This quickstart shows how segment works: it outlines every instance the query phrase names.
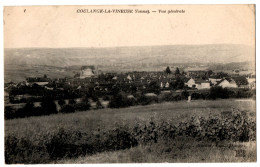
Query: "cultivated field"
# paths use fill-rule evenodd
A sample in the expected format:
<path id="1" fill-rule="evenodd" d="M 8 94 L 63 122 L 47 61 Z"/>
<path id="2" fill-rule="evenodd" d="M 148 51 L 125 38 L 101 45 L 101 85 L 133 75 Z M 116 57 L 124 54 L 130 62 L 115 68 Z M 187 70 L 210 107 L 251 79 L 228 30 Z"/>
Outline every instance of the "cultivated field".
<path id="1" fill-rule="evenodd" d="M 93 110 L 68 114 L 64 114 L 8 120 L 5 121 L 5 136 L 10 148 L 15 142 L 16 146 L 26 147 L 27 145 L 20 141 L 25 141 L 33 144 L 35 148 L 28 147 L 30 151 L 26 152 L 26 155 L 21 156 L 19 152 L 16 148 L 9 150 L 12 154 L 8 156 L 14 156 L 15 152 L 17 157 L 12 157 L 9 163 L 103 163 L 110 162 L 115 163 L 119 162 L 123 163 L 134 162 L 221 162 L 256 161 L 256 142 L 250 139 L 249 141 L 243 142 L 232 140 L 225 140 L 221 141 L 210 138 L 206 139 L 198 138 L 191 135 L 176 135 L 163 140 L 160 137 L 159 128 L 158 133 L 154 134 L 158 125 L 166 124 L 166 126 L 174 126 L 178 127 L 182 122 L 187 123 L 195 117 L 201 120 L 210 118 L 228 112 L 235 112 L 244 111 L 254 122 L 256 117 L 255 108 L 255 101 L 251 100 L 243 100 L 230 99 L 226 100 L 215 100 L 217 101 L 201 100 L 193 101 L 189 103 L 185 101 L 156 104 L 145 106 L 136 106 L 127 108 L 115 109 L 107 109 Z M 109 145 L 111 139 L 128 137 L 126 133 L 130 129 L 134 129 L 137 125 L 141 127 L 144 126 L 143 130 L 151 128 L 152 132 L 149 135 L 149 140 L 144 140 L 142 135 L 140 139 L 135 139 L 130 142 L 131 147 L 126 147 L 117 146 L 104 150 L 100 148 L 98 151 L 94 151 L 81 154 L 82 150 L 76 152 L 73 156 L 63 155 L 57 157 L 51 158 L 48 146 L 53 143 L 55 137 L 59 144 L 61 140 L 63 142 L 67 138 L 78 143 L 78 139 L 86 140 L 97 140 L 91 136 L 84 137 L 85 134 L 99 135 L 99 134 L 109 134 L 108 138 L 100 136 L 100 140 L 106 139 Z M 113 138 L 108 132 L 117 132 L 117 137 Z M 123 134 L 120 131 L 120 127 L 125 130 Z M 63 136 L 65 133 L 65 137 L 56 138 L 57 135 Z M 45 144 L 47 147 L 37 147 Z M 74 131 L 78 138 L 75 138 Z M 74 135 L 69 135 L 71 131 Z M 69 144 L 65 142 L 65 147 Z M 20 148 L 24 151 L 28 149 Z M 84 141 L 79 142 L 84 143 Z"/>

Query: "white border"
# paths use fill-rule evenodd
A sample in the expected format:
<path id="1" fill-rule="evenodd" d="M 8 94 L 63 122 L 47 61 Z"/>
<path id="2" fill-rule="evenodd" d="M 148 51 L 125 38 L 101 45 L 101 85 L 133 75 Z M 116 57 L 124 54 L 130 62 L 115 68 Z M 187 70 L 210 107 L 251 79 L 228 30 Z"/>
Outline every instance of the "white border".
<path id="1" fill-rule="evenodd" d="M 37 5 L 108 5 L 131 4 L 256 4 L 257 0 L 209 0 L 211 1 L 205 0 L 181 0 L 183 1 L 177 0 L 148 0 L 150 1 L 144 0 L 74 0 L 72 1 L 66 0 L 19 0 L 3 0 L 2 4 L 4 4 L 4 6 L 20 6 L 24 5 L 25 6 L 30 5 L 28 6 Z"/>
<path id="2" fill-rule="evenodd" d="M 206 0 L 184 0 L 180 1 L 174 0 L 169 1 L 169 0 L 120 0 L 90 0 L 86 1 L 82 0 L 49 0 L 1 0 L 0 4 L 2 8 L 2 12 L 0 12 L 0 18 L 2 23 L 0 26 L 0 30 L 2 35 L 0 39 L 0 53 L 4 54 L 3 45 L 3 6 L 32 6 L 37 5 L 35 6 L 44 5 L 108 5 L 141 4 L 256 4 L 256 10 L 258 6 L 257 4 L 258 0 L 210 0 L 212 1 Z M 187 164 L 183 163 L 165 164 L 108 164 L 115 166 L 121 165 L 126 166 L 160 166 L 190 166 L 190 165 L 199 167 L 208 166 L 214 167 L 219 166 L 250 166 L 260 166 L 259 160 L 260 162 L 259 149 L 259 137 L 258 132 L 257 134 L 257 157 L 258 163 L 195 163 L 191 163 Z M 0 86 L 0 92 L 1 96 L 0 107 L 2 113 L 0 116 L 1 121 L 0 126 L 1 131 L 0 134 L 0 166 L 5 166 L 4 161 L 4 113 L 3 115 L 4 109 L 3 91 L 4 85 L 4 76 L 3 55 L 0 61 L 0 79 L 1 77 Z M 260 72 L 258 67 L 259 63 L 257 58 L 258 48 L 258 43 L 256 43 L 256 73 L 258 79 L 259 77 L 258 72 Z M 103 164 L 88 164 L 88 166 L 107 166 L 109 165 Z M 257 109 L 258 111 L 259 95 L 259 89 L 257 89 Z M 257 114 L 257 132 L 259 131 L 259 114 Z M 257 28 L 259 15 L 257 11 L 256 12 L 256 26 Z M 257 88 L 260 88 L 260 85 L 257 78 L 257 83 Z M 257 30 L 256 32 L 256 37 L 258 37 Z M 43 165 L 36 165 L 39 166 L 45 166 Z M 17 166 L 22 166 L 20 165 L 14 165 Z"/>

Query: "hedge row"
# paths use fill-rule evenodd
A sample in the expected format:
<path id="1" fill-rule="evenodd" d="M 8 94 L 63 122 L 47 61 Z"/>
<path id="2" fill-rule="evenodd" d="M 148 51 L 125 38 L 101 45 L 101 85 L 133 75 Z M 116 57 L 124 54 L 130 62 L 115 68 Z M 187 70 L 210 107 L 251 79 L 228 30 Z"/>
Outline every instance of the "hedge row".
<path id="1" fill-rule="evenodd" d="M 171 142 L 175 140 L 177 136 L 190 137 L 194 138 L 197 140 L 205 140 L 213 142 L 229 141 L 234 142 L 241 141 L 239 142 L 256 141 L 256 120 L 249 117 L 247 113 L 243 112 L 229 112 L 224 112 L 220 115 L 216 116 L 210 116 L 208 118 L 193 116 L 188 120 L 182 122 L 177 125 L 174 125 L 166 121 L 154 121 L 152 120 L 148 123 L 142 123 L 138 122 L 135 126 L 131 127 L 127 125 L 115 125 L 115 128 L 109 130 L 95 129 L 90 132 L 66 130 L 62 128 L 46 136 L 43 135 L 34 140 L 27 138 L 20 138 L 14 135 L 5 136 L 5 160 L 7 164 L 18 163 L 48 163 L 65 158 L 73 158 L 81 156 L 90 155 L 100 152 L 121 150 L 137 146 L 139 144 L 146 145 L 162 141 Z"/>

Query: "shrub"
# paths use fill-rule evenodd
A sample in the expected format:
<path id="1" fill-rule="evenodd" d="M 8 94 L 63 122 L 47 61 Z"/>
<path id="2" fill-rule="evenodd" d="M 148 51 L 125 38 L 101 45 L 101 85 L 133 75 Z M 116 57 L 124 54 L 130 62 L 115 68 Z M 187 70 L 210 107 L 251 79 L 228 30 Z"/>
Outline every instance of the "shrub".
<path id="1" fill-rule="evenodd" d="M 104 108 L 100 101 L 98 100 L 96 103 L 96 107 L 97 109 L 101 109 Z"/>
<path id="2" fill-rule="evenodd" d="M 132 131 L 133 131 L 134 136 L 138 139 L 139 142 L 143 144 L 147 144 L 152 143 L 152 142 L 157 143 L 158 139 L 158 125 L 157 125 L 152 121 L 150 121 L 148 125 L 142 125 L 138 124 L 134 127 Z"/>
<path id="3" fill-rule="evenodd" d="M 129 100 L 125 94 L 123 93 L 119 93 L 115 95 L 111 98 L 111 99 L 108 106 L 110 107 L 108 108 L 115 108 L 128 107 L 129 105 Z"/>
<path id="4" fill-rule="evenodd" d="M 190 94 L 186 91 L 188 90 L 183 90 L 185 91 L 182 91 L 181 95 L 182 99 L 187 100 L 189 95 Z"/>
<path id="5" fill-rule="evenodd" d="M 167 93 L 162 95 L 160 100 L 161 102 L 165 101 L 169 102 L 170 101 L 174 101 L 174 95 L 171 93 Z"/>
<path id="6" fill-rule="evenodd" d="M 60 111 L 62 113 L 74 113 L 75 112 L 75 108 L 71 105 L 66 105 L 62 107 Z"/>
<path id="7" fill-rule="evenodd" d="M 177 96 L 174 96 L 174 100 L 177 101 L 183 100 L 181 99 L 183 98 L 179 95 L 175 95 Z"/>
<path id="8" fill-rule="evenodd" d="M 80 111 L 85 111 L 90 109 L 90 105 L 87 101 L 86 103 L 79 103 L 74 105 L 75 110 Z"/>
<path id="9" fill-rule="evenodd" d="M 22 108 L 17 110 L 15 114 L 15 117 L 18 118 L 22 118 L 26 117 L 33 116 L 34 112 L 34 107 L 33 103 L 29 102 Z"/>
<path id="10" fill-rule="evenodd" d="M 93 95 L 92 98 L 93 101 L 96 102 L 99 100 L 97 95 Z"/>
<path id="11" fill-rule="evenodd" d="M 127 100 L 128 106 L 134 106 L 138 104 L 135 98 L 128 98 Z"/>
<path id="12" fill-rule="evenodd" d="M 76 104 L 76 101 L 73 99 L 69 99 L 69 104 L 72 105 Z"/>
<path id="13" fill-rule="evenodd" d="M 28 102 L 28 104 L 27 102 L 24 108 L 23 107 L 24 112 L 23 113 L 24 115 L 19 116 L 21 117 L 25 117 L 34 116 L 35 114 L 35 108 L 33 103 L 32 102 Z"/>
<path id="14" fill-rule="evenodd" d="M 233 95 L 237 98 L 248 98 L 253 96 L 253 92 L 251 90 L 247 89 L 240 89 L 235 93 L 234 94 L 236 95 Z"/>
<path id="15" fill-rule="evenodd" d="M 179 77 L 178 76 L 175 82 L 171 82 L 170 87 L 173 89 L 183 89 L 185 86 L 184 81 Z"/>
<path id="16" fill-rule="evenodd" d="M 144 95 L 141 95 L 141 96 L 137 98 L 137 102 L 142 105 L 147 105 L 155 103 L 158 103 L 159 101 L 158 97 L 154 96 L 149 97 Z"/>
<path id="17" fill-rule="evenodd" d="M 22 164 L 41 163 L 48 163 L 49 161 L 48 155 L 46 154 L 45 149 L 44 147 L 35 145 L 30 141 L 25 138 L 18 138 L 13 135 L 10 135 L 5 137 L 5 163 L 8 164 L 18 164 L 24 163 Z"/>
<path id="18" fill-rule="evenodd" d="M 202 98 L 202 94 L 194 92 L 194 93 L 191 94 L 191 99 L 194 100 L 201 99 Z"/>
<path id="19" fill-rule="evenodd" d="M 110 97 L 106 95 L 104 96 L 103 97 L 104 102 L 105 101 L 109 101 L 110 99 Z"/>
<path id="20" fill-rule="evenodd" d="M 221 99 L 229 98 L 230 91 L 226 88 L 224 88 L 217 86 L 219 87 L 211 87 L 210 89 L 209 98 L 212 99 L 223 98 Z"/>
<path id="21" fill-rule="evenodd" d="M 59 105 L 62 106 L 66 103 L 65 102 L 63 99 L 60 99 L 58 102 Z"/>
<path id="22" fill-rule="evenodd" d="M 56 105 L 51 98 L 45 98 L 41 104 L 41 108 L 43 113 L 42 115 L 44 115 L 57 114 L 58 112 L 56 108 Z"/>
<path id="23" fill-rule="evenodd" d="M 5 138 L 5 161 L 7 164 L 14 163 L 18 163 L 22 161 L 23 162 L 27 162 L 28 153 L 30 153 L 31 152 L 29 148 L 31 145 L 27 140 L 22 139 L 20 140 L 18 139 L 14 136 L 8 136 L 6 137 Z M 28 152 L 25 152 L 26 151 Z"/>
<path id="24" fill-rule="evenodd" d="M 71 157 L 83 156 L 88 153 L 92 153 L 92 148 L 87 143 L 87 134 L 79 132 L 80 131 L 65 131 L 65 130 L 61 128 L 57 133 L 53 134 L 50 140 L 45 143 L 50 159 L 54 160 L 66 157 L 73 158 Z"/>
<path id="25" fill-rule="evenodd" d="M 13 110 L 12 108 L 8 106 L 9 107 L 5 107 L 5 119 L 22 118 L 33 116 L 36 116 L 43 115 L 42 110 L 38 107 L 34 107 L 34 104 L 32 102 L 28 102 L 24 107 L 17 110 Z"/>
<path id="26" fill-rule="evenodd" d="M 124 126 L 116 124 L 113 129 L 95 129 L 90 132 L 85 132 L 83 128 L 82 131 L 65 129 L 62 128 L 45 135 L 41 135 L 34 140 L 28 137 L 25 138 L 21 137 L 19 138 L 12 134 L 5 137 L 5 157 L 6 163 L 48 163 L 63 158 L 74 158 L 80 156 L 90 155 L 101 152 L 126 149 L 137 146 L 139 144 L 147 145 L 159 142 L 171 143 L 177 140 L 178 137 L 185 138 L 192 138 L 195 140 L 200 140 L 218 143 L 219 141 L 244 142 L 256 140 L 256 120 L 251 118 L 249 114 L 243 111 L 225 111 L 218 115 L 216 114 L 205 117 L 192 116 L 187 120 L 175 125 L 169 121 L 161 121 L 152 119 L 148 122 L 138 122 L 132 128 L 127 125 Z"/>
<path id="27" fill-rule="evenodd" d="M 155 143 L 160 140 L 169 141 L 173 139 L 178 136 L 185 136 L 195 138 L 198 140 L 208 140 L 216 142 L 224 140 L 236 142 L 237 141 L 243 142 L 256 140 L 256 123 L 254 119 L 249 118 L 246 113 L 241 111 L 234 113 L 230 111 L 230 112 L 212 116 L 212 115 L 208 118 L 193 116 L 188 120 L 182 122 L 175 126 L 167 121 L 151 121 L 147 124 L 137 124 L 133 127 L 132 132 L 135 137 L 137 141 L 143 144 Z"/>
<path id="28" fill-rule="evenodd" d="M 121 127 L 116 127 L 115 129 L 107 131 L 104 131 L 94 136 L 93 147 L 95 152 L 112 151 L 113 151 L 130 148 L 138 145 L 138 143 L 137 141 L 131 133 L 127 130 Z"/>
<path id="29" fill-rule="evenodd" d="M 198 117 L 194 116 L 189 120 L 187 122 L 183 122 L 179 124 L 178 128 L 179 130 L 179 134 L 185 135 L 193 137 L 197 137 L 199 139 L 208 139 L 214 141 L 228 140 L 236 142 L 236 141 L 240 141 L 245 142 L 251 140 L 255 140 L 256 125 L 255 121 L 249 118 L 245 112 L 241 112 L 233 113 L 231 111 L 229 115 L 223 114 L 225 115 L 212 116 L 212 115 L 207 119 L 203 117 Z"/>
<path id="30" fill-rule="evenodd" d="M 61 129 L 56 133 L 52 135 L 51 139 L 46 143 L 46 147 L 50 157 L 53 160 L 60 159 L 64 157 L 72 158 L 74 157 L 83 156 L 87 154 L 92 154 L 105 151 L 114 151 L 122 149 L 131 148 L 129 147 L 137 146 L 137 141 L 128 131 L 121 128 L 122 127 L 118 127 L 113 130 L 107 131 L 99 131 L 96 133 L 88 135 L 79 131 L 72 131 Z"/>
<path id="31" fill-rule="evenodd" d="M 154 92 L 152 93 L 159 94 L 160 92 L 160 87 L 159 83 L 155 81 L 151 81 L 147 87 L 147 91 L 150 92 Z"/>
<path id="32" fill-rule="evenodd" d="M 33 116 L 41 116 L 45 114 L 42 109 L 41 107 L 34 107 L 34 111 Z"/>
<path id="33" fill-rule="evenodd" d="M 5 106 L 4 114 L 4 118 L 6 119 L 10 119 L 15 118 L 15 111 L 9 106 Z"/>

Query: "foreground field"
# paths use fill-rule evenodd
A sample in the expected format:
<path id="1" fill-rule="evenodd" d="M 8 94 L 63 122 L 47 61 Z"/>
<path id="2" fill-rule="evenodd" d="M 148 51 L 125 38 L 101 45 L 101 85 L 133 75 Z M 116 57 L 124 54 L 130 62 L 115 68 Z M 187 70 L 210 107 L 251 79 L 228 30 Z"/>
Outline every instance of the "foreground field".
<path id="1" fill-rule="evenodd" d="M 251 119 L 255 120 L 255 101 L 249 100 L 234 100 L 225 100 L 207 101 L 199 100 L 188 103 L 184 101 L 172 103 L 165 103 L 146 106 L 138 106 L 120 109 L 110 109 L 94 110 L 69 114 L 60 114 L 47 116 L 18 119 L 9 120 L 5 121 L 5 133 L 7 144 L 11 147 L 15 144 L 28 151 L 25 156 L 21 158 L 20 151 L 14 148 L 10 150 L 8 156 L 12 156 L 17 153 L 16 157 L 12 157 L 8 163 L 85 163 L 126 162 L 221 162 L 256 161 L 256 143 L 250 139 L 236 138 L 236 134 L 232 134 L 220 141 L 206 134 L 207 139 L 201 138 L 200 129 L 192 129 L 189 133 L 185 133 L 189 130 L 178 130 L 178 134 L 174 128 L 180 129 L 181 123 L 190 123 L 190 125 L 184 125 L 185 128 L 196 125 L 191 122 L 195 117 L 200 119 L 201 121 L 209 119 L 214 121 L 214 116 L 229 112 L 235 112 L 244 111 Z M 50 158 L 57 148 L 52 145 L 60 145 L 64 152 L 72 152 L 71 147 L 74 146 L 73 155 L 61 155 Z M 143 134 L 140 138 L 133 139 L 132 136 L 139 137 L 141 136 L 134 131 L 128 129 L 141 129 Z M 28 144 L 33 144 L 35 148 L 26 149 Z M 166 139 L 161 139 L 162 134 L 166 135 Z M 251 132 L 247 125 L 245 131 Z M 206 125 L 202 125 L 195 128 L 207 127 Z M 232 133 L 241 130 L 235 128 Z M 88 147 L 94 143 L 97 147 Z M 184 131 L 185 135 L 178 136 Z M 214 123 L 219 126 L 221 122 Z M 42 145 L 46 145 L 46 147 L 37 147 Z M 83 144 L 86 151 L 82 150 Z M 166 126 L 163 130 L 159 128 Z M 227 126 L 223 124 L 223 129 Z M 240 134 L 245 134 L 242 130 Z M 253 136 L 247 134 L 244 136 Z M 233 124 L 228 126 L 233 127 Z M 69 142 L 64 140 L 70 140 Z M 69 143 L 70 147 L 67 147 Z M 78 143 L 78 145 L 73 144 Z"/>
<path id="2" fill-rule="evenodd" d="M 148 122 L 150 118 L 166 120 L 170 119 L 175 124 L 176 124 L 187 119 L 193 115 L 202 116 L 207 116 L 211 113 L 215 114 L 219 114 L 224 111 L 230 111 L 234 109 L 237 110 L 237 109 L 255 114 L 255 101 L 247 100 L 218 100 L 214 101 L 204 100 L 199 100 L 188 103 L 185 101 L 164 103 L 158 104 L 154 104 L 146 106 L 136 106 L 127 108 L 113 109 L 108 109 L 92 110 L 84 112 L 80 112 L 68 114 L 60 114 L 48 116 L 34 117 L 10 120 L 5 120 L 5 134 L 15 134 L 21 137 L 27 137 L 36 134 L 51 133 L 49 132 L 54 131 L 60 128 L 69 129 L 83 130 L 83 131 L 95 129 L 98 127 L 108 129 L 112 128 L 116 123 L 121 124 L 126 124 L 132 126 L 136 124 L 136 121 Z"/>
<path id="3" fill-rule="evenodd" d="M 145 146 L 139 146 L 129 149 L 111 152 L 106 152 L 97 154 L 90 156 L 86 156 L 73 159 L 66 159 L 53 162 L 59 164 L 74 164 L 97 163 L 162 163 L 166 162 L 171 163 L 184 163 L 223 162 L 256 162 L 256 142 L 234 143 L 224 143 L 216 146 L 215 143 L 199 142 L 189 138 L 180 138 L 170 143 L 158 143 L 153 145 Z M 243 155 L 239 155 L 239 151 L 244 151 Z"/>

